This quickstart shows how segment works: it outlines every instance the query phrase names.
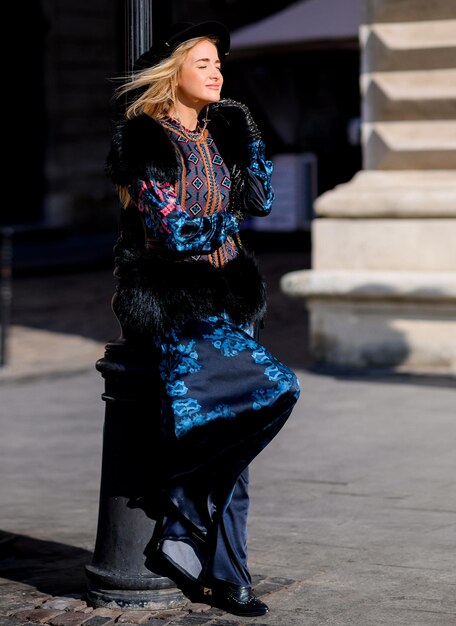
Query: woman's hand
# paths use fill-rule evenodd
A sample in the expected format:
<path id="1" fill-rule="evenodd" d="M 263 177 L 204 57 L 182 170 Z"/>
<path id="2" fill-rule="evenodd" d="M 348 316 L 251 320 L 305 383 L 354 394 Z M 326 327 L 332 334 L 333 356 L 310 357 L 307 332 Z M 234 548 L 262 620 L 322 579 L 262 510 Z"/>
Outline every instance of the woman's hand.
<path id="1" fill-rule="evenodd" d="M 246 214 L 261 216 L 269 214 L 275 195 L 271 183 L 271 176 L 273 167 L 272 162 L 266 159 L 264 144 L 259 130 L 248 107 L 243 103 L 230 99 L 223 99 L 210 106 L 218 109 L 231 125 L 238 125 L 245 133 L 248 144 L 249 159 L 245 167 L 233 167 L 231 173 L 231 186 L 230 209 L 241 222 Z"/>
<path id="2" fill-rule="evenodd" d="M 222 99 L 210 107 L 215 109 L 219 108 L 223 109 L 223 113 L 227 115 L 227 117 L 231 116 L 234 121 L 240 124 L 242 128 L 246 131 L 248 137 L 251 142 L 257 141 L 262 139 L 261 134 L 255 121 L 254 120 L 250 111 L 246 105 L 232 99 Z"/>

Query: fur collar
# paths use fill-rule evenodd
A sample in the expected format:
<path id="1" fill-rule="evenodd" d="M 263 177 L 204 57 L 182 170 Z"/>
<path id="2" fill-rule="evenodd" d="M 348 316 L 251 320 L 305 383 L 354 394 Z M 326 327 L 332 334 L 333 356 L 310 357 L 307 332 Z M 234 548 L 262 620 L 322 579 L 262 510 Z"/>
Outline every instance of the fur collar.
<path id="1" fill-rule="evenodd" d="M 178 179 L 181 172 L 181 162 L 176 152 L 176 148 L 159 122 L 144 113 L 132 119 L 118 121 L 113 129 L 111 146 L 106 162 L 106 172 L 115 185 L 126 186 L 135 178 L 147 179 L 152 178 L 160 182 L 170 182 Z M 210 109 L 208 127 L 214 141 L 230 171 L 236 166 L 245 167 L 248 162 L 248 142 L 246 136 L 235 122 L 224 112 L 220 109 Z"/>
<path id="2" fill-rule="evenodd" d="M 264 314 L 266 303 L 265 285 L 254 257 L 245 248 L 241 249 L 238 257 L 223 268 L 215 268 L 207 262 L 181 262 L 172 256 L 168 258 L 146 252 L 144 248 L 144 232 L 138 211 L 130 207 L 121 211 L 121 235 L 115 248 L 115 275 L 118 280 L 113 305 L 113 309 L 120 323 L 124 338 L 142 341 L 145 337 L 160 336 L 168 329 L 192 319 L 202 320 L 211 315 L 218 315 L 225 310 L 237 324 L 260 320 Z M 135 178 L 154 179 L 160 182 L 173 182 L 180 178 L 182 163 L 175 146 L 160 123 L 143 113 L 134 119 L 118 122 L 113 131 L 111 147 L 106 164 L 106 171 L 115 185 L 128 186 Z M 210 111 L 209 131 L 229 170 L 245 167 L 248 162 L 248 141 L 236 121 L 219 109 Z"/>

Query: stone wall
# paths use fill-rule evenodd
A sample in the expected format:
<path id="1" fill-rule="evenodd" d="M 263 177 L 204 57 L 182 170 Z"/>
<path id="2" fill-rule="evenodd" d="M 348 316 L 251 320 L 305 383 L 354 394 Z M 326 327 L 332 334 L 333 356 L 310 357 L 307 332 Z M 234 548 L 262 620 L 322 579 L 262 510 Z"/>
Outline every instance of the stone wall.
<path id="1" fill-rule="evenodd" d="M 293 296 L 306 298 L 311 314 L 311 343 L 315 360 L 346 366 L 374 366 L 421 371 L 456 373 L 456 166 L 456 4 L 451 0 L 362 0 L 363 14 L 360 36 L 362 51 L 361 71 L 363 156 L 364 169 L 350 181 L 320 196 L 314 205 L 317 216 L 312 228 L 312 271 L 296 272 L 282 277 L 283 290 Z"/>
<path id="2" fill-rule="evenodd" d="M 118 37 L 118 20 L 114 3 L 104 0 L 98 0 L 88 3 L 81 0 L 43 0 L 44 13 L 48 24 L 45 51 L 46 103 L 47 116 L 46 161 L 47 190 L 44 209 L 44 222 L 48 225 L 82 225 L 86 227 L 101 228 L 116 219 L 117 207 L 110 182 L 106 179 L 103 168 L 109 144 L 110 102 L 113 84 L 110 80 L 118 71 L 119 44 Z"/>

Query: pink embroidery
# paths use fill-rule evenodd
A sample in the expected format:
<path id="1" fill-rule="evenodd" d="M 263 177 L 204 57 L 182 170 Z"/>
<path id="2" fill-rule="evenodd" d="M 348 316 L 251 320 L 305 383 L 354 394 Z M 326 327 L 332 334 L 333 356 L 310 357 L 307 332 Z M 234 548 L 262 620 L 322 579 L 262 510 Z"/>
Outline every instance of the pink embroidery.
<path id="1" fill-rule="evenodd" d="M 168 215 L 173 211 L 177 208 L 176 207 L 175 204 L 170 202 L 163 208 L 159 211 L 163 214 L 162 215 L 166 217 Z"/>

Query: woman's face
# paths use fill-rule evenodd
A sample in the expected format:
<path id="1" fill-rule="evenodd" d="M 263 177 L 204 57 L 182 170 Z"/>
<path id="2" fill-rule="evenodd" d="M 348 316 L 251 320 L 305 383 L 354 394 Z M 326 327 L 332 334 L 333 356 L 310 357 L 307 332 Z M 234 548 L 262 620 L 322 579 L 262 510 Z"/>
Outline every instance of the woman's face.
<path id="1" fill-rule="evenodd" d="M 208 104 L 219 100 L 223 79 L 220 68 L 221 64 L 218 55 L 217 47 L 209 41 L 201 41 L 189 50 L 180 72 L 177 85 L 177 98 L 188 106 L 193 106 L 202 107 Z"/>

